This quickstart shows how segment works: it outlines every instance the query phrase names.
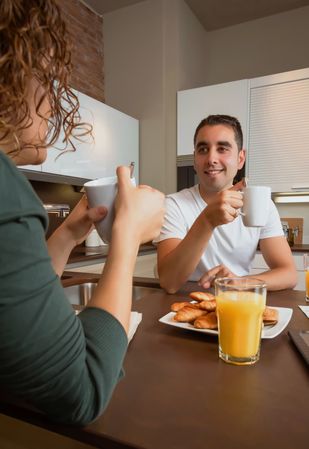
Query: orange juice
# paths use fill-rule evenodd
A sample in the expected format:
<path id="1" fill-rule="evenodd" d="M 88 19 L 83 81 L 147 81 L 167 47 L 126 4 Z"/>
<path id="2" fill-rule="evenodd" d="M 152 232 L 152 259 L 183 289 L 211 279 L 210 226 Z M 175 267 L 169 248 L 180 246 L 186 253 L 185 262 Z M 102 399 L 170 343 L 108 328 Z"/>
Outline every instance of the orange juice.
<path id="1" fill-rule="evenodd" d="M 242 291 L 233 290 L 229 291 L 221 291 L 217 297 L 217 307 L 219 330 L 219 341 L 220 351 L 226 355 L 231 359 L 249 359 L 256 356 L 259 352 L 262 324 L 262 314 L 265 309 L 266 295 L 266 290 L 265 294 L 252 291 Z"/>
<path id="2" fill-rule="evenodd" d="M 309 301 L 309 269 L 307 269 L 307 271 L 305 273 L 306 279 L 305 277 L 306 281 L 306 300 Z"/>

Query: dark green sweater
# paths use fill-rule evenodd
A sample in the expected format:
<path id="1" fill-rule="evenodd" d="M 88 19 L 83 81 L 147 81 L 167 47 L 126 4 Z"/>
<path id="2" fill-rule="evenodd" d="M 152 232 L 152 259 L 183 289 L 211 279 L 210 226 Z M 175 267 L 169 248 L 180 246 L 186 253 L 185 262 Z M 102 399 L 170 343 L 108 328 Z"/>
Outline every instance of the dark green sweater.
<path id="1" fill-rule="evenodd" d="M 45 233 L 48 222 L 44 209 L 28 181 L 4 153 L 0 150 L 0 387 L 10 391 L 28 401 L 55 420 L 67 423 L 83 425 L 95 419 L 104 409 L 121 374 L 122 363 L 127 347 L 127 336 L 121 324 L 109 313 L 97 308 L 86 308 L 77 318 L 67 299 L 58 277 L 52 267 L 45 240 Z"/>

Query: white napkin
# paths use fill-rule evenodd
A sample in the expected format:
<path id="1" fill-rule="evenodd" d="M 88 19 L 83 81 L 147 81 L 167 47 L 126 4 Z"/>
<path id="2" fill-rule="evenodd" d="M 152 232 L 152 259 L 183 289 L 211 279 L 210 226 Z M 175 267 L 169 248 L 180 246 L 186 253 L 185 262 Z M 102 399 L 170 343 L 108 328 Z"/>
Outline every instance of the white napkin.
<path id="1" fill-rule="evenodd" d="M 305 306 L 299 305 L 299 307 L 308 318 L 309 318 L 309 306 Z"/>
<path id="2" fill-rule="evenodd" d="M 130 343 L 136 331 L 138 326 L 140 323 L 142 319 L 142 313 L 141 313 L 133 311 L 131 313 L 129 328 L 128 335 L 128 342 Z"/>

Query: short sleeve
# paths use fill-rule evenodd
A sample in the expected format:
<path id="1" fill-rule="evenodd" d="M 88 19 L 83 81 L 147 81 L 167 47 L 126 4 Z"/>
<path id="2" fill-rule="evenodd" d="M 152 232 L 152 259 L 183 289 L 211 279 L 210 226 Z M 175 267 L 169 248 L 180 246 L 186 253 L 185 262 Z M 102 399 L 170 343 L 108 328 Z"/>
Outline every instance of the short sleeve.
<path id="1" fill-rule="evenodd" d="M 268 220 L 265 226 L 261 229 L 260 238 L 261 239 L 273 237 L 283 236 L 283 231 L 278 211 L 273 201 L 271 201 Z"/>
<path id="2" fill-rule="evenodd" d="M 161 241 L 172 238 L 183 239 L 186 235 L 188 231 L 188 227 L 185 221 L 182 213 L 179 206 L 175 200 L 171 197 L 167 197 L 165 201 L 166 213 L 165 212 L 164 222 L 160 234 L 158 238 L 154 240 L 155 245 Z"/>

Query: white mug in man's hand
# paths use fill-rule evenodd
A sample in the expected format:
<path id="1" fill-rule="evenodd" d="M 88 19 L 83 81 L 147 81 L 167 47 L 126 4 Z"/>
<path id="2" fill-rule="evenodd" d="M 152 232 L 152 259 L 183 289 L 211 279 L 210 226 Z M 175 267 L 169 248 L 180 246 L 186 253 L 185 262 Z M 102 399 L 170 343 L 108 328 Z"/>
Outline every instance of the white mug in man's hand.
<path id="1" fill-rule="evenodd" d="M 94 224 L 100 237 L 105 243 L 109 243 L 111 239 L 113 221 L 115 216 L 114 205 L 118 189 L 118 180 L 117 176 L 102 178 L 87 182 L 84 185 L 88 202 L 90 208 L 100 206 L 105 206 L 108 212 L 104 219 Z M 136 186 L 135 178 L 131 178 L 132 185 Z"/>
<path id="2" fill-rule="evenodd" d="M 266 186 L 248 186 L 243 189 L 243 207 L 241 213 L 244 225 L 248 227 L 261 227 L 265 226 L 267 221 L 269 210 L 271 198 L 271 188 Z"/>

